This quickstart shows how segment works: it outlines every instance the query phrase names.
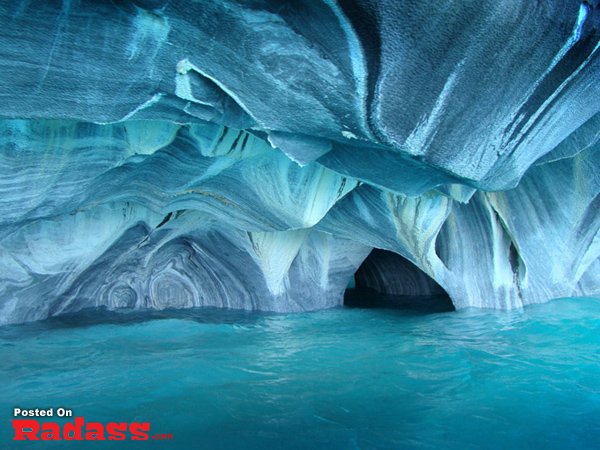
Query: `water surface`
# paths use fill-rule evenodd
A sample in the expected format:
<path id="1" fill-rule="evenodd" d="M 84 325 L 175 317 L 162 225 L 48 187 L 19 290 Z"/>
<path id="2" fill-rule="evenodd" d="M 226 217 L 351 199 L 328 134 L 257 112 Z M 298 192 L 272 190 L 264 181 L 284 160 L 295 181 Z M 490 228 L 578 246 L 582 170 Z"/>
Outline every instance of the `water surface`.
<path id="1" fill-rule="evenodd" d="M 89 313 L 40 323 L 0 328 L 0 448 L 67 448 L 262 449 L 273 448 L 312 449 L 372 449 L 376 448 L 453 449 L 508 448 L 583 449 L 600 448 L 600 299 L 563 299 L 513 312 L 475 310 L 427 314 L 422 311 L 344 308 L 304 314 L 279 315 L 205 310 L 119 315 Z M 75 443 L 71 442 L 45 443 L 13 442 L 10 422 L 13 407 L 68 407 L 88 421 L 149 421 L 153 433 L 173 433 L 172 441 Z"/>

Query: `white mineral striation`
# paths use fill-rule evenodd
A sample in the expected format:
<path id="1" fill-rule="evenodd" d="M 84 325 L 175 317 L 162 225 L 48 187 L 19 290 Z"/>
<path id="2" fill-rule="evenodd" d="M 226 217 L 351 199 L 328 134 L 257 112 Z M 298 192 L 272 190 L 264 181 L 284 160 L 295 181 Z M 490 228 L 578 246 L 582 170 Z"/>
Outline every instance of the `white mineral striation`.
<path id="1" fill-rule="evenodd" d="M 304 311 L 341 305 L 349 281 L 373 248 L 395 252 L 425 272 L 415 273 L 402 258 L 394 275 L 392 258 L 374 256 L 369 268 L 380 292 L 437 293 L 426 274 L 448 293 L 456 307 L 513 308 L 562 296 L 600 295 L 600 6 L 596 0 L 448 1 L 434 4 L 413 0 L 318 0 L 310 1 L 240 0 L 0 1 L 0 9 L 0 324 L 27 322 L 89 307 L 156 309 L 208 306 L 276 311 Z"/>

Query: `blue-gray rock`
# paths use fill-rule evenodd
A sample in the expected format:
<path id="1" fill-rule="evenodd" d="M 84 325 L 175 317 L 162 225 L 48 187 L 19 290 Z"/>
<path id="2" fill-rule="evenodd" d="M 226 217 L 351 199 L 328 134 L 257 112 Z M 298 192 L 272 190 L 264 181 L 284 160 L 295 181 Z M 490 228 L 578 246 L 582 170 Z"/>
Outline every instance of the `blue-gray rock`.
<path id="1" fill-rule="evenodd" d="M 0 41 L 0 324 L 35 320 L 88 307 L 129 308 L 176 308 L 203 306 L 283 311 L 302 311 L 341 305 L 347 282 L 373 248 L 395 251 L 425 273 L 390 273 L 388 266 L 373 264 L 374 279 L 387 280 L 390 293 L 431 290 L 430 277 L 449 294 L 456 307 L 515 308 L 561 296 L 600 295 L 600 8 L 596 1 L 448 1 L 440 4 L 387 0 L 252 0 L 10 1 L 1 0 Z"/>

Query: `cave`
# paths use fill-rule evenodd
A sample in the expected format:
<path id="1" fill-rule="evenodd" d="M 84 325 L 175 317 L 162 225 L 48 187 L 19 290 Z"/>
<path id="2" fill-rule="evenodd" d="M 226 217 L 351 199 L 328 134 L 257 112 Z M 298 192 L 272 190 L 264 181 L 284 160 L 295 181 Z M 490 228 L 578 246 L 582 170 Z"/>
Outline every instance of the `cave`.
<path id="1" fill-rule="evenodd" d="M 414 264 L 402 256 L 390 251 L 379 249 L 373 249 L 369 255 L 360 266 L 351 280 L 344 296 L 344 305 L 348 307 L 369 308 L 385 308 L 407 310 L 429 313 L 455 311 L 454 306 L 447 292 L 434 280 Z"/>
<path id="2" fill-rule="evenodd" d="M 521 2 L 522 20 L 500 8 L 486 8 L 472 2 L 451 1 L 455 7 L 437 8 L 421 1 L 223 1 L 145 0 L 62 2 L 1 1 L 0 90 L 0 326 L 31 322 L 92 307 L 150 309 L 213 307 L 284 313 L 313 311 L 339 306 L 348 279 L 374 247 L 405 255 L 442 283 L 456 308 L 515 309 L 567 296 L 600 296 L 598 194 L 600 190 L 600 75 L 597 2 Z M 433 296 L 419 271 L 400 258 L 376 249 L 357 275 L 359 290 L 406 298 Z M 438 24 L 444 24 L 444 33 L 430 32 Z"/>

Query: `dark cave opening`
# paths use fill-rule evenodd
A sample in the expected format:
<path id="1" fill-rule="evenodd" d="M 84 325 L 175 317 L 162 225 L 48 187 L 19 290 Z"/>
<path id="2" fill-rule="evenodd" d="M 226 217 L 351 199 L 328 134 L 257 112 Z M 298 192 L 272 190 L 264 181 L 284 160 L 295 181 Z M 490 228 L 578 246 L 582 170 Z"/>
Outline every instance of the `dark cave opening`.
<path id="1" fill-rule="evenodd" d="M 450 298 L 443 288 L 424 272 L 408 260 L 400 255 L 386 250 L 374 249 L 359 267 L 345 292 L 344 299 L 344 306 L 363 308 L 387 308 L 418 311 L 424 313 L 446 312 L 455 310 Z"/>

